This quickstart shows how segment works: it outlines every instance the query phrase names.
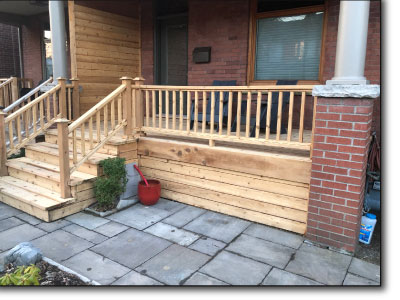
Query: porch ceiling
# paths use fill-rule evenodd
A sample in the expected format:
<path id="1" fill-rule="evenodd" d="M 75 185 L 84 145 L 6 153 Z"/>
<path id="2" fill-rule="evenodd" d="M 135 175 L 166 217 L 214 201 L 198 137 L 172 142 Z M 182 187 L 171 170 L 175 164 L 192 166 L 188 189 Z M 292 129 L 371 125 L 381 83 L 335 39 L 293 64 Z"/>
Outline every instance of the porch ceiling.
<path id="1" fill-rule="evenodd" d="M 25 16 L 29 16 L 43 13 L 48 12 L 48 1 L 28 0 L 30 1 L 0 1 L 0 13 L 12 14 L 14 15 Z"/>

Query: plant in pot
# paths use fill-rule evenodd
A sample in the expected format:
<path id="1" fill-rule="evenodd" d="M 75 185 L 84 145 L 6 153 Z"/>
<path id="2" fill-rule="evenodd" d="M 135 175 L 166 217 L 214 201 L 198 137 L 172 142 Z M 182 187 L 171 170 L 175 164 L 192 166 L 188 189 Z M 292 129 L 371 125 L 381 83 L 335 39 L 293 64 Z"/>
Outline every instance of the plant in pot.
<path id="1" fill-rule="evenodd" d="M 95 195 L 98 202 L 95 208 L 98 211 L 102 212 L 110 210 L 116 207 L 118 203 L 119 197 L 125 191 L 127 182 L 127 173 L 125 167 L 125 159 L 116 157 L 117 158 L 109 158 L 101 161 L 100 165 L 103 169 L 104 176 L 97 178 L 94 184 L 95 191 Z"/>

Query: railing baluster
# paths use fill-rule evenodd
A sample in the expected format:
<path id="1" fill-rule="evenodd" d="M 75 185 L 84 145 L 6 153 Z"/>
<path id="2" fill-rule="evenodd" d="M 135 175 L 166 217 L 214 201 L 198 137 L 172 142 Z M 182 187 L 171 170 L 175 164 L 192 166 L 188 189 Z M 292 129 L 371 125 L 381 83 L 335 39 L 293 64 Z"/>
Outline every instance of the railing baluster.
<path id="1" fill-rule="evenodd" d="M 100 142 L 101 138 L 101 118 L 100 111 L 101 110 L 97 111 L 96 116 L 96 141 L 99 142 Z"/>
<path id="2" fill-rule="evenodd" d="M 228 105 L 228 112 L 227 129 L 227 135 L 230 136 L 231 132 L 232 114 L 232 105 L 233 95 L 232 91 L 229 92 Z"/>
<path id="3" fill-rule="evenodd" d="M 26 110 L 24 114 L 25 124 L 24 123 L 25 127 L 25 137 L 28 138 L 29 136 L 29 128 L 30 122 L 29 124 L 30 119 L 29 117 L 29 113 L 31 110 L 29 109 L 27 110 Z"/>
<path id="4" fill-rule="evenodd" d="M 18 143 L 21 143 L 22 139 L 21 132 L 21 120 L 20 115 L 18 115 L 15 121 L 17 122 L 17 131 L 18 139 Z"/>
<path id="5" fill-rule="evenodd" d="M 241 114 L 242 96 L 242 92 L 240 91 L 238 91 L 237 112 L 236 125 L 236 137 L 240 138 L 241 124 Z"/>
<path id="6" fill-rule="evenodd" d="M 159 90 L 159 100 L 158 98 L 159 110 L 158 114 L 159 118 L 159 127 L 161 130 L 162 126 L 162 90 Z"/>
<path id="7" fill-rule="evenodd" d="M 317 98 L 319 97 L 314 96 L 313 111 L 312 127 L 311 138 L 310 159 L 311 157 L 312 159 L 313 151 L 314 136 L 315 126 L 316 111 L 317 105 Z"/>
<path id="8" fill-rule="evenodd" d="M 84 157 L 86 153 L 85 145 L 86 143 L 85 134 L 85 123 L 82 123 L 81 128 L 81 153 Z"/>
<path id="9" fill-rule="evenodd" d="M 205 133 L 206 128 L 206 124 L 207 108 L 207 92 L 205 91 L 203 91 L 202 108 L 202 133 Z"/>
<path id="10" fill-rule="evenodd" d="M 104 121 L 103 119 L 104 125 L 104 136 L 107 137 L 108 135 L 108 105 L 106 104 L 103 109 L 104 111 Z"/>
<path id="11" fill-rule="evenodd" d="M 251 92 L 248 92 L 247 95 L 247 100 L 246 123 L 246 128 L 245 135 L 247 139 L 249 136 L 250 129 L 251 115 L 251 100 L 252 96 Z"/>
<path id="12" fill-rule="evenodd" d="M 115 99 L 113 99 L 110 104 L 111 106 L 111 129 L 114 130 L 115 128 Z"/>
<path id="13" fill-rule="evenodd" d="M 289 112 L 288 123 L 287 141 L 289 142 L 291 141 L 292 131 L 293 113 L 294 92 L 290 92 Z"/>
<path id="14" fill-rule="evenodd" d="M 176 91 L 172 91 L 173 101 L 173 107 L 172 120 L 172 124 L 173 130 L 176 130 L 176 115 L 177 111 L 176 104 Z"/>
<path id="15" fill-rule="evenodd" d="M 57 105 L 57 101 L 56 103 L 57 99 L 56 98 L 58 93 L 59 93 L 59 91 L 55 93 L 52 94 L 53 103 L 53 107 L 54 117 L 55 119 L 58 114 Z"/>
<path id="16" fill-rule="evenodd" d="M 14 147 L 14 141 L 13 126 L 13 121 L 12 121 L 10 122 L 9 122 L 8 126 L 9 131 L 9 135 L 10 149 L 13 149 Z"/>
<path id="17" fill-rule="evenodd" d="M 223 125 L 223 102 L 224 92 L 222 91 L 220 91 L 219 96 L 219 126 L 218 124 L 219 130 L 219 135 L 222 135 Z"/>
<path id="18" fill-rule="evenodd" d="M 46 109 L 47 117 L 47 121 L 48 123 L 51 119 L 50 101 L 49 97 L 50 96 L 46 97 Z"/>
<path id="19" fill-rule="evenodd" d="M 180 113 L 179 126 L 179 130 L 182 131 L 183 129 L 183 100 L 184 102 L 183 95 L 183 91 L 180 91 L 179 94 Z"/>
<path id="20" fill-rule="evenodd" d="M 268 98 L 267 109 L 266 126 L 266 140 L 269 140 L 270 134 L 271 115 L 272 97 L 272 92 L 268 92 Z"/>
<path id="21" fill-rule="evenodd" d="M 72 103 L 71 92 L 71 88 L 67 87 L 69 88 L 66 88 L 67 93 L 68 97 L 67 96 L 68 102 L 68 119 L 71 120 L 72 120 Z"/>
<path id="22" fill-rule="evenodd" d="M 93 149 L 93 117 L 90 117 L 89 122 L 89 148 L 90 150 Z"/>
<path id="23" fill-rule="evenodd" d="M 195 93 L 195 101 L 194 118 L 194 132 L 197 132 L 198 128 L 198 91 L 193 92 Z"/>
<path id="24" fill-rule="evenodd" d="M 260 91 L 259 91 L 257 95 L 257 100 L 256 117 L 256 127 L 255 138 L 259 139 L 260 128 L 260 124 L 261 106 L 261 101 L 262 95 Z"/>
<path id="25" fill-rule="evenodd" d="M 191 132 L 190 131 L 191 115 L 191 91 L 187 91 L 186 93 L 187 97 L 187 133 Z"/>
<path id="26" fill-rule="evenodd" d="M 39 108 L 40 126 L 41 130 L 44 130 L 44 123 L 45 125 L 44 120 L 44 101 L 42 101 L 44 100 L 40 101 Z"/>
<path id="27" fill-rule="evenodd" d="M 33 130 L 35 134 L 37 131 L 37 104 L 35 104 L 35 106 L 34 104 L 32 108 L 33 116 Z"/>
<path id="28" fill-rule="evenodd" d="M 145 92 L 145 96 L 146 110 L 146 126 L 149 127 L 149 111 L 150 113 L 149 104 L 149 91 L 146 90 Z M 120 123 L 120 120 L 117 121 Z"/>
<path id="29" fill-rule="evenodd" d="M 118 123 L 119 125 L 122 121 L 122 95 L 119 95 L 118 98 L 117 108 L 118 112 L 117 110 L 118 119 Z"/>
<path id="30" fill-rule="evenodd" d="M 281 91 L 279 92 L 278 105 L 277 121 L 276 132 L 276 140 L 279 141 L 280 139 L 281 128 L 282 114 L 282 110 L 283 96 L 283 92 Z"/>
<path id="31" fill-rule="evenodd" d="M 214 131 L 214 125 L 215 109 L 215 92 L 212 91 L 211 94 L 211 104 L 210 121 L 210 134 L 212 135 Z"/>
<path id="32" fill-rule="evenodd" d="M 77 162 L 77 141 L 76 130 L 73 130 L 73 144 L 72 142 L 73 150 L 73 163 L 76 164 Z"/>
<path id="33" fill-rule="evenodd" d="M 156 94 L 154 89 L 152 92 L 152 127 L 155 128 L 156 128 L 156 96 L 155 96 Z"/>
<path id="34" fill-rule="evenodd" d="M 166 123 L 165 128 L 168 129 L 169 129 L 169 91 L 167 90 L 165 90 L 165 111 Z"/>
<path id="35" fill-rule="evenodd" d="M 306 97 L 306 93 L 304 92 L 302 92 L 301 99 L 300 120 L 299 129 L 299 142 L 303 142 L 304 123 L 305 103 Z"/>

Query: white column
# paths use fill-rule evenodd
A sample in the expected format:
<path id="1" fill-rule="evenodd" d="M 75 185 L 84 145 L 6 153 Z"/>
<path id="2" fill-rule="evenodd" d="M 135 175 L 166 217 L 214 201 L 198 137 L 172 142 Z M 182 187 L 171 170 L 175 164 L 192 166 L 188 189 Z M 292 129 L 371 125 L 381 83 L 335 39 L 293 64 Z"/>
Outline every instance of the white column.
<path id="1" fill-rule="evenodd" d="M 352 84 L 367 84 L 369 83 L 364 76 L 364 72 L 366 53 L 369 13 L 370 1 L 340 1 L 340 7 L 336 54 L 335 69 L 335 74 L 332 80 L 328 80 L 325 84 L 339 84 L 343 85 Z"/>
<path id="2" fill-rule="evenodd" d="M 65 22 L 64 5 L 64 1 L 56 1 L 52 0 L 54 1 L 49 1 L 49 13 L 50 19 L 51 37 L 53 56 L 52 58 L 53 62 L 53 78 L 55 79 L 60 77 L 67 78 L 67 68 L 66 35 Z"/>

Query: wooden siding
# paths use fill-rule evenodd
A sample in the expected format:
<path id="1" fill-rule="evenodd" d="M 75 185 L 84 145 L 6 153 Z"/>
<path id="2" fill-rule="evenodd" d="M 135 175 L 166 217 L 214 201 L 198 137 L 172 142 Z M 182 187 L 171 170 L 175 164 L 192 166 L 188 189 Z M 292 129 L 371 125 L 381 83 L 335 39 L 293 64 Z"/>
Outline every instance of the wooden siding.
<path id="1" fill-rule="evenodd" d="M 135 77 L 139 76 L 141 67 L 140 62 L 140 19 L 123 16 L 84 6 L 75 4 L 73 1 L 69 1 L 70 38 L 71 56 L 71 73 L 73 78 L 79 78 L 82 89 L 80 96 L 80 116 L 110 93 L 120 84 L 120 78 L 124 76 Z"/>
<path id="2" fill-rule="evenodd" d="M 160 180 L 162 185 L 162 197 L 185 203 L 268 225 L 303 234 L 306 230 L 311 161 L 309 158 L 292 155 L 280 155 L 240 149 L 233 149 L 225 147 L 210 147 L 199 144 L 151 138 L 141 138 L 138 144 L 139 164 L 146 177 Z"/>

